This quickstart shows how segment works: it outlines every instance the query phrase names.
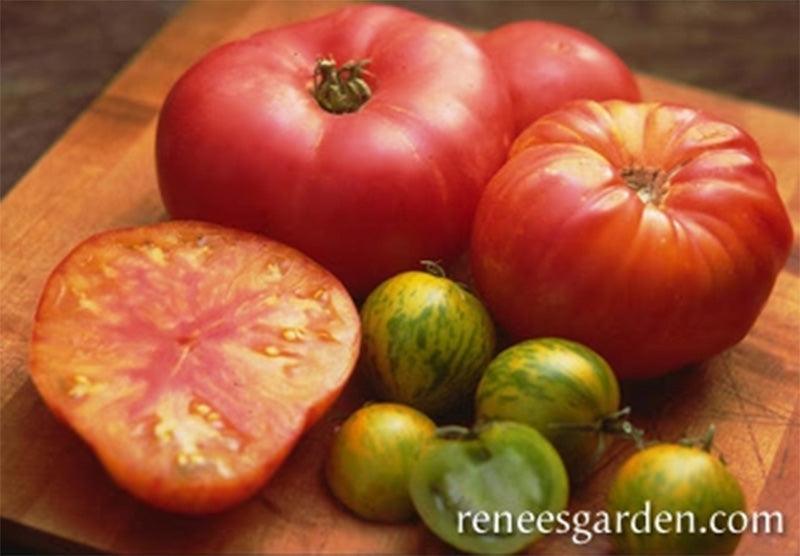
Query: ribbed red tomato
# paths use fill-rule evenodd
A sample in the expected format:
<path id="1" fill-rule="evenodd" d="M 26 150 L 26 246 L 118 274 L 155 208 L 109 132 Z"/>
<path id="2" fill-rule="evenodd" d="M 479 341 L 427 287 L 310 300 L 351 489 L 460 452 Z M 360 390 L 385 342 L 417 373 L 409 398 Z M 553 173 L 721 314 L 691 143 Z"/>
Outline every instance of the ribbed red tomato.
<path id="1" fill-rule="evenodd" d="M 497 320 L 516 337 L 560 336 L 582 342 L 602 354 L 621 377 L 650 377 L 706 358 L 738 342 L 748 331 L 762 308 L 785 261 L 792 241 L 790 221 L 775 186 L 775 177 L 762 160 L 754 140 L 741 129 L 689 108 L 665 104 L 579 101 L 542 118 L 521 134 L 513 145 L 509 161 L 491 181 L 477 211 L 472 244 L 472 266 L 477 286 Z"/>
<path id="2" fill-rule="evenodd" d="M 360 4 L 308 22 L 264 32 L 218 48 L 203 58 L 176 83 L 162 108 L 157 135 L 157 162 L 160 187 L 165 206 L 174 217 L 206 220 L 264 233 L 303 251 L 335 273 L 356 296 L 366 295 L 379 282 L 403 270 L 417 268 L 421 259 L 450 259 L 467 247 L 475 207 L 486 183 L 505 160 L 512 135 L 510 104 L 488 58 L 470 38 L 455 28 L 398 8 Z"/>
<path id="3" fill-rule="evenodd" d="M 480 37 L 480 44 L 506 82 L 511 98 L 517 134 L 542 115 L 557 109 L 567 102 L 580 99 L 640 101 L 640 93 L 632 72 L 614 52 L 595 38 L 577 29 L 547 21 L 528 20 L 507 24 Z"/>
<path id="4" fill-rule="evenodd" d="M 302 434 L 334 400 L 353 369 L 360 341 L 359 317 L 350 298 L 336 278 L 299 252 L 260 236 L 203 223 L 174 222 L 101 234 L 81 244 L 53 271 L 43 292 L 35 318 L 29 374 L 48 406 L 87 441 L 115 480 L 134 495 L 163 509 L 190 513 L 204 513 L 229 507 L 254 493 L 278 467 Z"/>

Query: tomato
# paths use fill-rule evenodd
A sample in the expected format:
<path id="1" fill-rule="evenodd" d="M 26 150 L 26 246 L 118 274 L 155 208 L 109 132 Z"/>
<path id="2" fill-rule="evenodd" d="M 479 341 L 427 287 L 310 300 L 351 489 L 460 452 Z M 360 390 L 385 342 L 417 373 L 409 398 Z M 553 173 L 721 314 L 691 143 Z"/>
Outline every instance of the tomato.
<path id="1" fill-rule="evenodd" d="M 336 433 L 326 465 L 327 481 L 332 491 L 340 501 L 358 515 L 367 519 L 386 522 L 406 521 L 415 515 L 408 491 L 411 470 L 424 443 L 434 436 L 436 428 L 435 423 L 422 413 L 404 405 L 389 403 L 378 403 L 365 406 L 351 415 Z"/>
<path id="2" fill-rule="evenodd" d="M 460 285 L 445 277 L 417 271 L 410 271 L 396 276 L 384 282 L 370 294 L 361 309 L 363 332 L 362 353 L 363 369 L 381 398 L 408 404 L 431 414 L 442 414 L 459 406 L 472 396 L 483 371 L 493 355 L 495 344 L 494 326 L 486 310 L 477 298 Z"/>
<path id="3" fill-rule="evenodd" d="M 107 232 L 81 243 L 59 264 L 48 279 L 35 316 L 30 362 L 30 376 L 47 405 L 88 443 L 116 482 L 139 498 L 168 511 L 203 513 L 224 509 L 256 493 L 286 457 L 300 436 L 332 403 L 350 375 L 359 351 L 360 329 L 357 311 L 342 285 L 332 275 L 295 250 L 260 236 L 196 222 L 169 222 L 151 226 Z"/>
<path id="4" fill-rule="evenodd" d="M 178 80 L 165 101 L 158 124 L 156 152 L 160 192 L 170 215 L 205 220 L 263 233 L 301 250 L 337 275 L 356 297 L 364 296 L 381 281 L 401 271 L 415 268 L 422 259 L 449 260 L 466 248 L 477 201 L 487 181 L 505 160 L 512 133 L 510 104 L 488 58 L 470 38 L 457 29 L 401 9 L 384 6 L 358 5 L 303 23 L 267 31 L 211 51 Z"/>
<path id="5" fill-rule="evenodd" d="M 426 444 L 411 474 L 410 493 L 415 507 L 426 525 L 441 539 L 460 550 L 475 553 L 514 553 L 529 545 L 542 535 L 530 522 L 525 523 L 526 513 L 535 517 L 546 511 L 556 514 L 567 506 L 569 484 L 564 466 L 552 445 L 533 428 L 517 423 L 495 421 L 471 431 L 456 426 L 440 429 L 439 437 Z M 474 518 L 480 512 L 488 513 L 490 522 L 481 521 L 483 517 Z"/>
<path id="6" fill-rule="evenodd" d="M 604 100 L 616 99 L 639 102 L 641 96 L 632 72 L 614 52 L 595 38 L 577 29 L 551 22 L 529 20 L 510 23 L 485 34 L 479 39 L 481 47 L 489 56 L 506 83 L 511 96 L 516 132 L 520 132 L 537 119 L 570 101 L 579 99 Z"/>
<path id="7" fill-rule="evenodd" d="M 544 338 L 522 342 L 503 351 L 488 365 L 477 389 L 476 398 L 476 415 L 479 421 L 498 420 L 510 420 L 527 424 L 535 428 L 551 441 L 559 452 L 573 480 L 583 479 L 602 454 L 611 434 L 627 434 L 635 438 L 639 433 L 621 418 L 625 415 L 619 408 L 620 399 L 619 386 L 611 368 L 600 356 L 585 346 L 566 340 L 555 338 Z"/>
<path id="8" fill-rule="evenodd" d="M 774 175 L 764 163 L 754 140 L 739 128 L 692 109 L 669 104 L 579 101 L 540 119 L 519 136 L 512 148 L 510 159 L 489 184 L 477 211 L 472 244 L 471 264 L 477 287 L 497 321 L 518 339 L 556 335 L 586 344 L 608 361 L 619 377 L 652 377 L 707 358 L 737 343 L 747 332 L 761 310 L 788 255 L 793 236 L 788 216 L 776 189 Z"/>
<path id="9" fill-rule="evenodd" d="M 632 518 L 639 511 L 638 522 L 624 521 L 624 533 L 615 536 L 615 543 L 622 554 L 733 554 L 741 535 L 730 532 L 715 534 L 710 523 L 714 512 L 725 512 L 715 519 L 714 528 L 724 528 L 731 513 L 745 511 L 745 500 L 739 483 L 718 458 L 698 448 L 672 444 L 660 444 L 637 453 L 625 462 L 618 472 L 612 484 L 608 499 L 609 512 L 628 512 Z M 677 532 L 677 520 L 670 524 L 662 523 L 660 531 L 654 527 L 658 512 L 668 512 L 674 516 L 681 512 L 689 512 L 692 516 L 681 523 L 681 533 Z M 689 519 L 694 519 L 695 534 L 689 532 Z M 648 518 L 645 508 L 648 502 L 651 510 Z M 643 533 L 646 527 L 650 533 Z"/>

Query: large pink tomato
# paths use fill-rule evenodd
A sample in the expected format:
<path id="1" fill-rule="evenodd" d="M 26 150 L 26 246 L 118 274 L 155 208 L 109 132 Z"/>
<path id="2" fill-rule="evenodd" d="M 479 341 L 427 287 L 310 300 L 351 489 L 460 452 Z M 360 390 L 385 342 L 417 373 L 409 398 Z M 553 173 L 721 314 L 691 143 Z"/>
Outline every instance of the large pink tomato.
<path id="1" fill-rule="evenodd" d="M 505 160 L 512 133 L 510 106 L 507 93 L 499 84 L 490 61 L 468 36 L 455 28 L 400 9 L 384 6 L 357 5 L 308 22 L 263 32 L 213 50 L 181 77 L 167 97 L 159 120 L 156 149 L 159 183 L 164 203 L 173 217 L 207 220 L 263 233 L 296 247 L 334 272 L 357 297 L 398 271 L 417 267 L 421 259 L 451 259 L 467 246 L 475 207 L 486 183 Z"/>
<path id="2" fill-rule="evenodd" d="M 741 129 L 689 108 L 665 104 L 579 101 L 542 118 L 522 133 L 512 147 L 510 159 L 491 181 L 477 211 L 472 244 L 472 266 L 477 286 L 497 320 L 517 337 L 559 336 L 585 343 L 606 358 L 620 377 L 651 377 L 706 358 L 738 342 L 755 322 L 788 255 L 792 237 L 788 216 L 776 190 L 774 175 L 762 160 L 754 140 Z"/>
<path id="3" fill-rule="evenodd" d="M 580 99 L 603 100 L 617 99 L 631 101 L 640 101 L 640 93 L 632 72 L 614 52 L 595 38 L 577 29 L 547 21 L 528 20 L 507 24 L 480 37 L 480 45 L 489 56 L 509 89 L 514 115 L 516 132 L 520 132 L 538 118 L 560 107 L 567 102 Z"/>

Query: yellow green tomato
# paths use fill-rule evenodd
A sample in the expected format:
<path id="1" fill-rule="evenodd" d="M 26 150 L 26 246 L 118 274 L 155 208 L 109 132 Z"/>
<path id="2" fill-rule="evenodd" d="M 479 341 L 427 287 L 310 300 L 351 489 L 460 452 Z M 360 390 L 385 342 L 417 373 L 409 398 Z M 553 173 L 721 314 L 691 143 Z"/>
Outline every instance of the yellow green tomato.
<path id="1" fill-rule="evenodd" d="M 425 272 L 412 271 L 400 274 L 384 282 L 369 295 L 361 310 L 363 342 L 362 352 L 365 371 L 378 394 L 385 399 L 407 404 L 433 415 L 439 415 L 455 408 L 471 398 L 482 373 L 492 356 L 495 344 L 495 331 L 490 316 L 476 297 L 454 281 Z"/>
<path id="2" fill-rule="evenodd" d="M 441 539 L 460 550 L 476 553 L 508 554 L 519 551 L 539 538 L 542 533 L 537 529 L 535 520 L 545 512 L 555 515 L 564 510 L 568 500 L 569 483 L 563 463 L 552 445 L 536 429 L 519 423 L 494 421 L 471 431 L 460 427 L 446 427 L 438 430 L 437 438 L 426 444 L 412 472 L 410 490 L 414 506 L 426 525 Z"/>
<path id="3" fill-rule="evenodd" d="M 604 359 L 587 347 L 569 340 L 554 338 L 543 338 L 521 342 L 503 351 L 488 366 L 476 391 L 476 413 L 479 421 L 510 420 L 527 424 L 537 429 L 551 441 L 559 452 L 573 480 L 583 479 L 601 453 L 610 433 L 639 434 L 623 418 L 625 413 L 619 411 L 620 396 L 618 383 L 611 369 Z"/>
<path id="4" fill-rule="evenodd" d="M 626 554 L 731 554 L 738 544 L 740 535 L 733 533 L 727 525 L 727 519 L 733 512 L 744 512 L 745 500 L 739 483 L 718 458 L 701 449 L 675 444 L 661 444 L 650 447 L 635 454 L 622 465 L 613 481 L 608 498 L 608 509 L 614 515 L 627 511 L 630 518 L 623 521 L 623 532 L 614 538 L 619 552 Z M 689 532 L 689 519 L 694 521 L 695 534 Z M 711 521 L 715 512 L 722 512 L 714 519 L 713 528 Z M 714 529 L 728 529 L 723 533 L 715 533 Z M 681 533 L 677 531 L 680 519 Z"/>
<path id="5" fill-rule="evenodd" d="M 422 413 L 410 407 L 391 403 L 377 403 L 365 406 L 353 413 L 335 433 L 326 467 L 326 477 L 331 490 L 342 503 L 359 516 L 371 520 L 385 522 L 396 522 L 409 519 L 415 514 L 408 492 L 408 483 L 412 467 L 423 444 L 433 436 L 436 428 L 434 423 Z"/>

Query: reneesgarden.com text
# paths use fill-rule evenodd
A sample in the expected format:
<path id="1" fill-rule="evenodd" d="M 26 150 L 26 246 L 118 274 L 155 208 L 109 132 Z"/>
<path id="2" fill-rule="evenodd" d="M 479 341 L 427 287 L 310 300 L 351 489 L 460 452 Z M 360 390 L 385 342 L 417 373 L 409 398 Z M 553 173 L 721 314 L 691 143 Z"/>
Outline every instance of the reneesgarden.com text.
<path id="1" fill-rule="evenodd" d="M 570 535 L 573 544 L 585 545 L 598 535 L 620 534 L 627 530 L 637 535 L 660 534 L 723 534 L 727 533 L 738 534 L 748 531 L 754 534 L 782 534 L 784 530 L 784 515 L 778 511 L 755 511 L 751 513 L 740 511 L 729 513 L 718 511 L 712 514 L 705 523 L 699 523 L 696 514 L 686 511 L 660 511 L 653 513 L 652 503 L 648 501 L 643 509 L 636 512 L 581 511 L 571 512 L 566 510 L 556 513 L 546 511 L 536 514 L 530 511 L 523 511 L 516 515 L 509 511 L 459 511 L 457 515 L 458 534 L 496 535 L 500 536 L 518 533 L 528 534 L 532 533 Z"/>

